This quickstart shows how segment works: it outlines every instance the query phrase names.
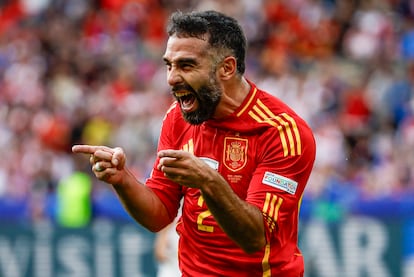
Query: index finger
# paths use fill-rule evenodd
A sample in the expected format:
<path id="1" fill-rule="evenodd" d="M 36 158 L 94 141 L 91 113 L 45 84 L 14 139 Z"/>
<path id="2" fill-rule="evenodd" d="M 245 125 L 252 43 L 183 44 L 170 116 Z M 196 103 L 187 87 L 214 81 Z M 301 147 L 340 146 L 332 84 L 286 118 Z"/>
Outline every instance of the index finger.
<path id="1" fill-rule="evenodd" d="M 160 158 L 167 157 L 179 159 L 183 158 L 184 156 L 187 152 L 180 150 L 174 150 L 169 149 L 165 150 L 162 150 L 158 152 L 158 157 Z"/>
<path id="2" fill-rule="evenodd" d="M 74 153 L 93 154 L 97 151 L 99 150 L 108 151 L 112 152 L 110 148 L 103 146 L 85 145 L 74 145 L 72 148 L 72 152 Z"/>

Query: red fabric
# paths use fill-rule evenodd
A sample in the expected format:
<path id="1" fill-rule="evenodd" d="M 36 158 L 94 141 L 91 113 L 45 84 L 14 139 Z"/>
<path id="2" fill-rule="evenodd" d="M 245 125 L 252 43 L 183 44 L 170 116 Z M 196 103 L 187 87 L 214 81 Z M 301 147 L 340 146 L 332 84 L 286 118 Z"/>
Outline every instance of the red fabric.
<path id="1" fill-rule="evenodd" d="M 111 86 L 112 90 L 112 96 L 116 103 L 122 103 L 125 99 L 131 92 L 131 88 L 129 84 L 128 85 L 125 81 L 119 80 L 115 80 L 112 84 Z"/>
<path id="2" fill-rule="evenodd" d="M 266 48 L 276 49 L 289 54 L 301 57 L 325 57 L 332 54 L 334 43 L 338 35 L 338 29 L 332 20 L 320 21 L 317 26 L 310 26 L 302 21 L 302 20 L 295 10 L 291 10 L 282 3 L 278 1 L 270 1 L 264 5 L 264 10 L 269 28 L 271 31 L 266 44 Z"/>
<path id="3" fill-rule="evenodd" d="M 45 146 L 52 149 L 59 151 L 66 151 L 70 148 L 69 143 L 70 145 L 70 129 L 68 121 L 61 117 L 58 116 L 51 118 L 49 122 L 43 126 L 42 131 L 41 129 L 40 135 L 41 139 Z"/>
<path id="4" fill-rule="evenodd" d="M 23 17 L 25 13 L 19 1 L 11 1 L 11 3 L 1 8 L 0 6 L 0 34 Z"/>
<path id="5" fill-rule="evenodd" d="M 371 112 L 370 108 L 365 98 L 363 89 L 353 89 L 355 90 L 350 90 L 345 93 L 345 96 L 343 101 L 344 105 L 342 112 L 340 116 L 342 128 L 344 132 L 350 134 L 356 132 L 364 131 L 365 130 L 370 118 Z"/>
<path id="6" fill-rule="evenodd" d="M 129 1 L 121 0 L 101 0 L 101 5 L 104 9 L 111 10 L 117 12 L 119 12 L 125 4 L 125 3 Z"/>
<path id="7" fill-rule="evenodd" d="M 196 156 L 210 159 L 211 164 L 218 164 L 218 170 L 239 197 L 263 211 L 268 241 L 267 256 L 264 249 L 248 256 L 220 229 L 212 215 L 204 217 L 207 207 L 205 203 L 200 202 L 200 190 L 182 187 L 166 179 L 162 173 L 154 166 L 151 178 L 147 180 L 147 186 L 152 187 L 163 201 L 173 219 L 182 194 L 184 198 L 182 216 L 177 226 L 177 230 L 181 237 L 179 255 L 181 268 L 184 276 L 265 276 L 265 270 L 268 266 L 272 276 L 302 276 L 304 268 L 303 259 L 297 245 L 299 205 L 301 197 L 312 168 L 315 156 L 315 142 L 310 128 L 289 108 L 277 99 L 263 91 L 257 90 L 253 87 L 249 95 L 239 109 L 232 115 L 222 120 L 210 120 L 198 126 L 190 125 L 183 120 L 178 105 L 171 108 L 164 121 L 159 143 L 159 149 L 181 149 L 193 152 Z M 262 182 L 265 174 L 277 174 L 298 183 L 296 191 L 292 194 Z M 197 221 L 201 217 L 206 230 L 199 230 Z M 258 123 L 258 118 L 265 119 Z"/>
<path id="8" fill-rule="evenodd" d="M 344 111 L 347 115 L 359 117 L 360 119 L 364 121 L 369 118 L 371 112 L 369 107 L 364 97 L 364 92 L 360 90 L 353 90 L 355 91 L 350 91 L 344 102 L 345 106 L 345 111 Z"/>

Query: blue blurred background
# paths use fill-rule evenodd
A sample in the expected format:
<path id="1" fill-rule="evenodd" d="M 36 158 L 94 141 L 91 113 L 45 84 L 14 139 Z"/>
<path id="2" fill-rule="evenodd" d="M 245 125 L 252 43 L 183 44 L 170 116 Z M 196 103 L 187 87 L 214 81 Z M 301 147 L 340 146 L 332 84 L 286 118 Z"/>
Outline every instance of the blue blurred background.
<path id="1" fill-rule="evenodd" d="M 171 102 L 162 57 L 166 40 L 165 24 L 169 14 L 178 9 L 185 11 L 215 9 L 236 17 L 244 28 L 249 42 L 246 77 L 286 102 L 305 118 L 313 129 L 317 142 L 317 156 L 315 166 L 304 195 L 301 213 L 301 244 L 306 260 L 307 276 L 414 276 L 414 94 L 414 0 L 203 0 L 2 0 L 0 4 L 0 222 L 0 276 L 153 276 L 156 268 L 152 258 L 152 235 L 137 226 L 124 211 L 110 188 L 92 177 L 87 157 L 71 154 L 71 146 L 78 143 L 122 146 L 128 154 L 128 163 L 139 179 L 144 180 L 149 174 L 156 149 L 159 128 L 165 111 Z M 127 241 L 140 245 L 134 249 Z"/>

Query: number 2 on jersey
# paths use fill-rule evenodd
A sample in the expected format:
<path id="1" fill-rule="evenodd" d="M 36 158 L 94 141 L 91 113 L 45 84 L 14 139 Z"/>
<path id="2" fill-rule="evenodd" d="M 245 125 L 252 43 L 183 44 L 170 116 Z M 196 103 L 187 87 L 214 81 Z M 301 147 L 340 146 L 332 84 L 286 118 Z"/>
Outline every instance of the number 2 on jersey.
<path id="1" fill-rule="evenodd" d="M 204 225 L 203 223 L 204 219 L 212 215 L 210 211 L 207 209 L 199 214 L 197 220 L 198 230 L 208 232 L 213 232 L 214 230 L 214 226 L 208 225 Z M 202 196 L 203 195 L 200 195 L 198 201 L 198 206 L 201 207 L 203 206 L 204 200 Z"/>

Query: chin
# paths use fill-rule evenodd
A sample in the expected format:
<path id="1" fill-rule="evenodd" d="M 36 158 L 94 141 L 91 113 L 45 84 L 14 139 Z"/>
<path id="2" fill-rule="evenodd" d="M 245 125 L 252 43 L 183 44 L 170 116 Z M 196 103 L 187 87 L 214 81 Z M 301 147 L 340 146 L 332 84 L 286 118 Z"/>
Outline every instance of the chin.
<path id="1" fill-rule="evenodd" d="M 191 113 L 182 112 L 182 115 L 185 121 L 192 125 L 199 125 L 209 119 L 207 118 L 202 117 L 196 112 L 189 112 Z"/>

